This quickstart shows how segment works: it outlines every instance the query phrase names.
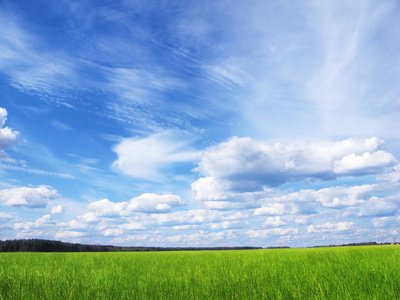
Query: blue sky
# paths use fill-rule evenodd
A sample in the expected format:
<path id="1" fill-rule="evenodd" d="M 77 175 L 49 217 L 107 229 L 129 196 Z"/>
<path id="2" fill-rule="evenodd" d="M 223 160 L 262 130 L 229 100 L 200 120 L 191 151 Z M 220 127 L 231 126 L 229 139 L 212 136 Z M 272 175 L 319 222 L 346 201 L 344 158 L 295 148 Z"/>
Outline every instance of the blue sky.
<path id="1" fill-rule="evenodd" d="M 35 1 L 2 1 L 0 7 L 0 239 L 41 238 L 84 243 L 154 246 L 287 246 L 297 247 L 370 241 L 389 242 L 400 238 L 400 53 L 399 21 L 400 5 L 397 1 L 207 1 L 60 1 Z"/>

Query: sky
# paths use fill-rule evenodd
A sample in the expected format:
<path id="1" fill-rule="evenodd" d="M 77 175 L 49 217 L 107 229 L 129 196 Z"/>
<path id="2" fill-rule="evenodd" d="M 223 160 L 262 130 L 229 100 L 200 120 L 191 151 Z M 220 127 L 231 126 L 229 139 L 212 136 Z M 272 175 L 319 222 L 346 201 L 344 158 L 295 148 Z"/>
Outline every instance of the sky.
<path id="1" fill-rule="evenodd" d="M 92 0 L 28 1 L 2 0 L 0 4 L 0 174 L 0 239 L 47 239 L 78 243 L 132 246 L 255 246 L 262 247 L 279 246 L 302 247 L 375 241 L 379 243 L 400 241 L 400 18 L 400 2 L 396 0 L 304 1 L 205 1 L 96 1 Z"/>

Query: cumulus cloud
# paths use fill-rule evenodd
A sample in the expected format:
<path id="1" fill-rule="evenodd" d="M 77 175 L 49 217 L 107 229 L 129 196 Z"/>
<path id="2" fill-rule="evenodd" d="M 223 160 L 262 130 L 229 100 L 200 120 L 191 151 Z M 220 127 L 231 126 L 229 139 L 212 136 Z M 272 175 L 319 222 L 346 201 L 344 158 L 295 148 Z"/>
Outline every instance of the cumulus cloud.
<path id="1" fill-rule="evenodd" d="M 320 203 L 326 207 L 337 207 L 355 206 L 360 205 L 366 202 L 371 195 L 371 193 L 376 191 L 377 187 L 376 185 L 361 185 L 363 186 L 343 187 L 334 187 L 321 189 L 316 192 L 316 201 Z"/>
<path id="2" fill-rule="evenodd" d="M 341 232 L 348 231 L 354 228 L 355 224 L 352 222 L 340 222 L 338 223 L 327 223 L 320 225 L 309 225 L 307 228 L 307 232 L 310 233 L 332 232 Z"/>
<path id="3" fill-rule="evenodd" d="M 88 205 L 88 209 L 92 211 L 96 216 L 107 217 L 118 217 L 126 209 L 127 203 L 128 202 L 124 202 L 116 203 L 112 202 L 107 199 L 103 199 L 103 200 L 93 202 Z"/>
<path id="4" fill-rule="evenodd" d="M 338 142 L 323 142 L 313 143 L 297 142 L 284 144 L 253 140 L 249 138 L 235 138 L 205 150 L 196 171 L 205 177 L 200 178 L 191 185 L 192 190 L 195 194 L 195 199 L 199 201 L 208 209 L 220 210 L 255 209 L 254 214 L 258 216 L 264 215 L 275 216 L 286 214 L 315 214 L 317 207 L 342 208 L 362 205 L 376 192 L 381 188 L 376 184 L 347 187 L 343 186 L 331 187 L 318 190 L 305 189 L 292 193 L 279 192 L 267 186 L 274 186 L 294 181 L 306 181 L 310 179 L 326 180 L 348 175 L 359 176 L 384 172 L 389 167 L 393 167 L 391 172 L 378 176 L 378 180 L 394 182 L 398 179 L 398 169 L 397 162 L 393 155 L 383 150 L 384 142 L 375 137 L 364 139 L 349 139 Z"/>
<path id="5" fill-rule="evenodd" d="M 359 211 L 358 216 L 393 216 L 399 211 L 400 207 L 400 195 L 396 195 L 394 196 L 390 196 L 382 198 L 376 197 L 371 197 L 365 204 L 361 206 Z"/>
<path id="6" fill-rule="evenodd" d="M 76 231 L 60 231 L 55 234 L 55 239 L 60 239 L 62 240 L 67 239 L 72 239 L 81 237 L 85 236 L 85 233 Z"/>
<path id="7" fill-rule="evenodd" d="M 233 240 L 237 239 L 237 236 L 234 231 L 228 230 L 223 232 L 209 233 L 205 231 L 200 230 L 198 233 L 178 235 L 164 237 L 161 241 L 168 243 L 173 243 L 192 244 L 200 246 L 200 245 L 205 246 L 203 245 L 215 246 L 218 242 L 222 241 Z"/>
<path id="8" fill-rule="evenodd" d="M 237 220 L 235 221 L 225 221 L 218 223 L 211 224 L 211 228 L 214 229 L 227 229 L 244 228 L 249 227 L 249 222 L 245 221 Z"/>
<path id="9" fill-rule="evenodd" d="M 205 177 L 198 180 L 191 185 L 192 189 L 196 194 L 195 199 L 202 201 L 208 201 L 223 200 L 229 197 L 227 192 L 228 186 L 219 180 L 211 177 Z"/>
<path id="10" fill-rule="evenodd" d="M 104 229 L 103 235 L 106 236 L 117 236 L 122 235 L 124 231 L 120 229 L 114 229 L 110 228 L 105 230 Z"/>
<path id="11" fill-rule="evenodd" d="M 37 188 L 25 187 L 10 189 L 0 190 L 0 203 L 5 206 L 29 207 L 30 208 L 43 208 L 47 206 L 48 202 L 55 199 L 59 197 L 56 190 L 43 186 Z"/>
<path id="12" fill-rule="evenodd" d="M 362 216 L 375 213 L 385 214 L 386 213 L 394 214 L 397 210 L 397 206 L 391 201 L 372 202 L 374 193 L 380 192 L 379 186 L 375 184 L 370 185 L 366 185 L 347 187 L 338 186 L 316 190 L 309 189 L 291 193 L 280 192 L 270 196 L 258 199 L 262 205 L 253 211 L 254 216 L 269 216 L 263 225 L 267 227 L 274 227 L 287 224 L 281 220 L 281 216 L 293 216 L 294 220 L 297 225 L 307 225 L 311 223 L 310 220 L 315 217 L 319 217 L 323 214 L 337 214 L 342 211 L 346 214 Z M 327 211 L 326 208 L 336 209 L 334 211 Z"/>
<path id="13" fill-rule="evenodd" d="M 263 227 L 276 227 L 286 225 L 287 223 L 283 221 L 280 217 L 281 216 L 276 216 L 274 217 L 268 217 L 264 223 L 263 222 Z"/>
<path id="14" fill-rule="evenodd" d="M 8 222 L 12 219 L 12 216 L 6 213 L 0 212 L 0 224 Z"/>
<path id="15" fill-rule="evenodd" d="M 122 234 L 126 231 L 142 230 L 147 229 L 147 225 L 152 226 L 184 222 L 201 222 L 194 217 L 196 213 L 178 212 L 171 212 L 173 208 L 184 204 L 184 201 L 175 195 L 169 194 L 161 195 L 146 193 L 134 198 L 126 202 L 113 202 L 107 199 L 104 199 L 90 203 L 87 207 L 89 211 L 81 215 L 75 217 L 75 219 L 67 222 L 61 222 L 57 223 L 59 227 L 65 230 L 83 230 L 85 231 L 92 230 L 100 232 L 104 236 L 117 236 Z M 218 221 L 221 219 L 213 219 Z"/>
<path id="16" fill-rule="evenodd" d="M 94 223 L 98 221 L 98 216 L 93 212 L 89 212 L 84 214 L 80 216 L 77 216 L 76 218 L 77 224 L 81 224 Z"/>
<path id="17" fill-rule="evenodd" d="M 161 213 L 170 212 L 175 207 L 186 204 L 179 196 L 171 194 L 160 195 L 148 193 L 145 193 L 126 202 L 115 203 L 107 199 L 93 202 L 88 205 L 90 212 L 80 217 L 86 220 L 93 220 L 99 217 L 106 217 L 113 218 L 111 217 L 129 216 L 132 212 L 155 213 Z"/>
<path id="18" fill-rule="evenodd" d="M 295 219 L 295 223 L 299 225 L 306 225 L 310 224 L 311 220 L 311 218 L 314 216 L 310 215 L 307 215 L 309 216 L 299 216 Z"/>
<path id="19" fill-rule="evenodd" d="M 351 206 L 358 206 L 366 202 L 371 197 L 372 193 L 377 191 L 378 186 L 374 184 L 368 185 L 347 187 L 339 186 L 314 190 L 308 189 L 269 198 L 261 199 L 265 202 L 276 202 L 279 204 L 271 204 L 265 205 L 255 211 L 255 215 L 280 215 L 284 213 L 284 207 L 282 203 L 302 202 L 317 203 L 325 207 L 337 208 Z M 275 209 L 280 206 L 280 210 Z"/>
<path id="20" fill-rule="evenodd" d="M 64 209 L 61 205 L 58 205 L 54 207 L 51 210 L 51 215 L 59 215 L 64 214 L 65 210 Z"/>
<path id="21" fill-rule="evenodd" d="M 260 208 L 258 208 L 254 211 L 254 215 L 258 216 L 267 215 L 283 215 L 287 210 L 287 205 L 279 203 L 272 203 L 274 204 L 264 205 Z"/>
<path id="22" fill-rule="evenodd" d="M 117 153 L 118 159 L 113 163 L 113 167 L 121 172 L 130 176 L 151 181 L 161 181 L 165 179 L 161 172 L 162 169 L 172 164 L 195 161 L 199 157 L 199 153 L 190 148 L 185 140 L 179 137 L 177 132 L 166 131 L 165 132 L 152 135 L 145 138 L 124 138 L 119 144 L 115 146 L 113 150 Z"/>
<path id="23" fill-rule="evenodd" d="M 4 150 L 10 146 L 11 144 L 15 142 L 18 134 L 18 132 L 11 129 L 7 127 L 2 127 L 4 126 L 7 119 L 7 110 L 4 108 L 0 108 L 0 158 L 6 156 L 6 154 Z"/>
<path id="24" fill-rule="evenodd" d="M 274 192 L 270 189 L 265 189 L 259 192 L 237 192 L 231 191 L 230 183 L 227 181 L 217 180 L 211 177 L 204 177 L 194 182 L 191 186 L 192 190 L 195 194 L 195 199 L 202 202 L 205 208 L 216 210 L 239 210 L 255 208 L 259 206 L 258 200 Z"/>
<path id="25" fill-rule="evenodd" d="M 381 192 L 381 187 L 376 184 L 369 184 L 357 186 L 335 186 L 318 190 L 306 189 L 291 193 L 289 192 L 267 189 L 261 192 L 254 192 L 238 193 L 226 191 L 217 194 L 213 201 L 212 192 L 215 186 L 215 181 L 205 177 L 206 181 L 197 181 L 191 186 L 197 195 L 196 199 L 201 200 L 207 209 L 227 210 L 244 209 L 249 209 L 254 208 L 254 216 L 277 216 L 287 214 L 299 214 L 306 215 L 315 214 L 317 207 L 337 208 L 360 206 L 368 201 L 369 198 L 375 193 Z M 207 182 L 211 182 L 211 186 L 209 189 L 206 185 Z M 225 199 L 220 200 L 222 194 Z"/>
<path id="26" fill-rule="evenodd" d="M 373 227 L 381 227 L 379 228 L 385 227 L 391 225 L 395 225 L 400 221 L 399 217 L 377 217 L 379 218 L 375 218 L 371 219 L 370 223 L 371 223 Z"/>
<path id="27" fill-rule="evenodd" d="M 58 223 L 58 226 L 62 228 L 75 229 L 87 229 L 89 225 L 84 220 L 80 219 L 80 220 L 75 219 L 68 222 L 62 222 Z"/>
<path id="28" fill-rule="evenodd" d="M 127 211 L 134 211 L 152 213 L 162 213 L 171 211 L 173 207 L 181 206 L 185 204 L 185 203 L 179 196 L 171 194 L 159 195 L 149 193 L 145 193 L 136 198 L 132 198 L 129 202 L 127 206 Z"/>
<path id="29" fill-rule="evenodd" d="M 131 222 L 127 223 L 124 224 L 120 225 L 119 224 L 119 228 L 123 230 L 139 230 L 146 229 L 143 224 L 136 222 L 129 221 Z"/>
<path id="30" fill-rule="evenodd" d="M 357 155 L 353 153 L 346 156 L 338 161 L 334 161 L 333 171 L 337 174 L 343 174 L 356 175 L 359 171 L 361 174 L 376 173 L 382 171 L 382 167 L 391 166 L 396 162 L 392 154 L 386 152 L 382 150 L 379 150 L 373 153 L 369 153 L 367 152 L 361 155 Z"/>
<path id="31" fill-rule="evenodd" d="M 246 197 L 240 197 L 238 194 L 238 198 L 233 198 L 229 200 L 231 201 L 204 201 L 203 204 L 206 209 L 215 210 L 227 211 L 230 210 L 241 210 L 250 209 L 254 208 L 258 206 L 258 204 L 250 200 L 246 201 Z"/>
<path id="32" fill-rule="evenodd" d="M 45 215 L 37 220 L 36 220 L 35 224 L 37 227 L 41 227 L 45 225 L 50 225 L 54 224 L 53 219 L 52 221 L 52 216 L 49 214 L 47 214 Z"/>
<path id="33" fill-rule="evenodd" d="M 227 219 L 226 214 L 223 212 L 216 211 L 212 211 L 205 209 L 191 209 L 193 210 L 170 212 L 172 213 L 158 214 L 153 214 L 152 219 L 156 224 L 167 225 L 175 225 L 196 224 L 211 223 L 215 223 L 223 221 Z M 242 216 L 237 216 L 238 220 Z"/>
<path id="34" fill-rule="evenodd" d="M 377 180 L 390 183 L 393 184 L 400 184 L 400 164 L 398 164 L 391 169 L 391 172 L 384 174 L 379 175 L 377 178 Z"/>
<path id="35" fill-rule="evenodd" d="M 210 177 L 214 179 L 214 183 L 223 180 L 231 182 L 230 187 L 236 190 L 252 190 L 259 189 L 264 186 L 276 186 L 287 182 L 303 180 L 311 178 L 325 180 L 347 175 L 359 176 L 383 171 L 387 167 L 394 166 L 397 161 L 391 154 L 382 150 L 384 142 L 375 137 L 367 139 L 349 139 L 338 142 L 323 142 L 315 143 L 295 142 L 286 144 L 252 140 L 251 138 L 240 138 L 234 137 L 228 141 L 205 150 L 198 166 L 195 170 L 205 177 Z M 194 186 L 198 191 L 198 186 L 202 186 L 206 182 L 197 182 Z"/>
<path id="36" fill-rule="evenodd" d="M 247 235 L 251 238 L 265 238 L 272 235 L 272 236 L 289 235 L 298 234 L 299 230 L 295 228 L 274 228 L 272 229 L 258 230 L 254 230 L 252 229 L 247 231 L 246 234 Z"/>
<path id="37" fill-rule="evenodd" d="M 14 224 L 14 229 L 17 230 L 21 230 L 25 232 L 26 233 L 32 230 L 33 229 L 40 229 L 52 227 L 56 224 L 55 223 L 52 219 L 51 215 L 50 214 L 46 214 L 34 222 L 19 222 Z"/>

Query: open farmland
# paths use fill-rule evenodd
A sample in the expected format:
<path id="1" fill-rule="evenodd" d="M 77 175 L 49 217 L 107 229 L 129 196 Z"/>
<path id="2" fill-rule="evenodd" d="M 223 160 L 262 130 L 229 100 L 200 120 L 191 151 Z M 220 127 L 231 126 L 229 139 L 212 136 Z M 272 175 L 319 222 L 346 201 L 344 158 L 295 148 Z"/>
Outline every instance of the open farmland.
<path id="1" fill-rule="evenodd" d="M 285 299 L 304 299 L 308 298 L 329 299 L 347 298 L 366 299 L 392 299 L 400 297 L 400 246 L 384 246 L 350 247 L 232 251 L 153 252 L 107 253 L 0 253 L 0 299 L 258 299 L 262 298 Z"/>

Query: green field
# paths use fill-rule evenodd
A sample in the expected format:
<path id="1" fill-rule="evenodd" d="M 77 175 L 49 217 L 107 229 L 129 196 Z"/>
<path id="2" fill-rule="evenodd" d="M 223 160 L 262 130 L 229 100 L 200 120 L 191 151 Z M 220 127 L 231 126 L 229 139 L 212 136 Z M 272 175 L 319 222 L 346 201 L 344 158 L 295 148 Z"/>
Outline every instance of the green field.
<path id="1" fill-rule="evenodd" d="M 297 249 L 252 250 L 242 251 L 145 252 L 108 253 L 0 253 L 0 299 L 198 299 L 325 299 L 400 299 L 400 246 L 380 246 Z"/>

